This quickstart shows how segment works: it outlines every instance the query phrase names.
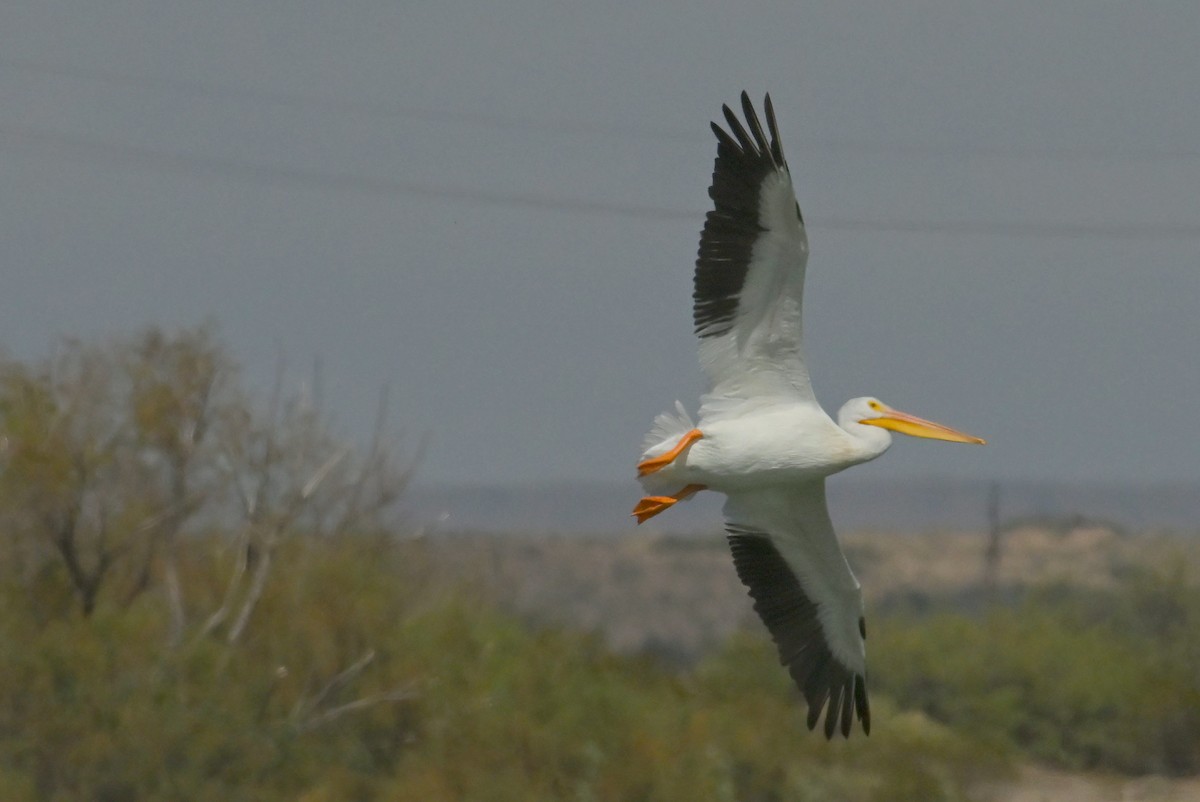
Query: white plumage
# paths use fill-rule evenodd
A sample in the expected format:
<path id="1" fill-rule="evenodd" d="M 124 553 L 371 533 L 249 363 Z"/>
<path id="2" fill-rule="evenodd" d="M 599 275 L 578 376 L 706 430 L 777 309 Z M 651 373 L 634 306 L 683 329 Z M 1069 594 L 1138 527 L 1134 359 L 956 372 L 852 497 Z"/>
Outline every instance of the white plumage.
<path id="1" fill-rule="evenodd" d="M 709 194 L 713 201 L 701 235 L 694 282 L 694 318 L 701 363 L 709 383 L 695 425 L 679 401 L 675 411 L 659 415 L 645 441 L 638 474 L 647 494 L 633 511 L 640 523 L 703 489 L 727 494 L 724 510 L 735 565 L 792 676 L 808 702 L 808 726 L 813 729 L 825 709 L 825 734 L 830 737 L 837 728 L 847 737 L 855 717 L 869 733 L 870 720 L 866 681 L 865 624 L 860 589 L 836 538 L 825 501 L 825 477 L 881 455 L 891 445 L 891 432 L 958 442 L 983 443 L 980 439 L 899 411 L 869 397 L 852 399 L 840 409 L 836 423 L 819 407 L 812 390 L 802 348 L 802 301 L 809 242 L 781 146 L 770 96 L 764 100 L 768 131 L 764 131 L 746 92 L 741 96 L 745 127 L 727 106 L 723 109 L 729 132 L 712 123 L 719 145 Z"/>

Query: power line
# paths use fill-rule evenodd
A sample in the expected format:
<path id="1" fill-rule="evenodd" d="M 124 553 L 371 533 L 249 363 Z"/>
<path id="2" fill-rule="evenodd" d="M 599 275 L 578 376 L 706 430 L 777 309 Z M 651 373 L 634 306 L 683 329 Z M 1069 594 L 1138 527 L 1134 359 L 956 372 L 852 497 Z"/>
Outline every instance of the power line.
<path id="1" fill-rule="evenodd" d="M 851 232 L 931 233 L 959 235 L 986 235 L 1027 238 L 1052 238 L 1106 240 L 1200 240 L 1200 225 L 1192 224 L 1114 223 L 1110 222 L 1084 223 L 1021 221 L 889 221 L 831 218 L 809 226 Z"/>
<path id="2" fill-rule="evenodd" d="M 400 103 L 382 103 L 195 80 L 141 75 L 132 73 L 0 56 L 0 65 L 20 71 L 136 89 L 163 91 L 190 97 L 297 108 L 307 108 L 369 116 L 573 136 L 596 136 L 671 142 L 711 143 L 707 131 L 685 131 L 662 127 L 651 127 L 623 119 L 616 125 L 558 118 L 546 118 L 423 107 Z M 990 144 L 887 142 L 840 139 L 810 139 L 798 141 L 794 147 L 838 153 L 896 155 L 929 158 L 1016 158 L 1062 160 L 1094 159 L 1164 161 L 1200 159 L 1199 148 L 1114 148 L 1079 146 L 1033 148 Z"/>
<path id="3" fill-rule="evenodd" d="M 7 145 L 28 151 L 127 168 L 138 168 L 193 177 L 211 177 L 267 187 L 298 187 L 373 195 L 421 197 L 487 205 L 512 206 L 571 213 L 596 213 L 648 219 L 691 219 L 699 213 L 650 206 L 583 199 L 566 199 L 527 193 L 464 189 L 393 179 L 316 172 L 288 167 L 165 151 L 133 145 L 105 142 L 85 137 L 37 129 L 0 125 L 0 147 Z"/>
<path id="4" fill-rule="evenodd" d="M 533 118 L 525 116 L 430 108 L 400 103 L 382 103 L 309 94 L 204 82 L 187 79 L 141 76 L 129 73 L 57 64 L 0 56 L 0 65 L 27 72 L 86 81 L 124 88 L 164 91 L 188 97 L 297 108 L 306 108 L 392 119 L 405 119 L 479 127 L 551 133 L 565 135 L 592 135 L 658 139 L 665 141 L 709 142 L 711 137 L 705 134 L 622 124 L 617 126 L 563 119 Z"/>
<path id="5" fill-rule="evenodd" d="M 266 187 L 291 187 L 391 197 L 417 197 L 472 204 L 571 214 L 619 216 L 644 221 L 702 221 L 703 211 L 612 201 L 555 197 L 536 193 L 506 192 L 451 187 L 395 179 L 317 172 L 289 167 L 180 153 L 100 140 L 48 130 L 0 125 L 0 147 L 124 168 L 142 169 L 194 178 L 209 177 Z M 809 228 L 866 233 L 909 233 L 1044 238 L 1123 240 L 1200 240 L 1200 224 L 1110 223 L 1075 223 L 1028 221 L 944 221 L 880 220 L 836 217 L 809 221 Z"/>

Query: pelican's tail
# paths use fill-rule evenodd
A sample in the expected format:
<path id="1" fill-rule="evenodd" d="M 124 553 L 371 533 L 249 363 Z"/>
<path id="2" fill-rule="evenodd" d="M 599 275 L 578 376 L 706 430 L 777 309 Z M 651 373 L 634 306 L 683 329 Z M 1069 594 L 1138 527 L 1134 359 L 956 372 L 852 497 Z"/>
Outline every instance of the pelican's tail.
<path id="1" fill-rule="evenodd" d="M 681 480 L 683 485 L 692 483 L 680 471 L 676 461 L 694 442 L 702 437 L 700 431 L 695 428 L 691 418 L 680 403 L 676 402 L 675 412 L 663 412 L 656 418 L 653 427 L 643 442 L 643 454 L 637 466 L 639 479 L 644 489 L 652 495 L 662 495 L 679 489 Z"/>
<path id="2" fill-rule="evenodd" d="M 660 455 L 670 450 L 686 433 L 694 428 L 694 423 L 681 402 L 675 401 L 675 412 L 663 412 L 656 417 L 651 429 L 644 439 L 642 445 L 642 459 Z"/>

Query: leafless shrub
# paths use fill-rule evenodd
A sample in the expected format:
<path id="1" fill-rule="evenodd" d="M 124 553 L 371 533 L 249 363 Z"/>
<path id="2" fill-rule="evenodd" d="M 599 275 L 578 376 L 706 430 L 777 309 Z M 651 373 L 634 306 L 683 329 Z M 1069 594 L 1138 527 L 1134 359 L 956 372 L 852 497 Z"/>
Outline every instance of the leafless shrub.
<path id="1" fill-rule="evenodd" d="M 132 337 L 99 344 L 67 339 L 50 357 L 33 363 L 0 360 L 0 521 L 4 525 L 7 563 L 32 588 L 47 570 L 62 570 L 83 615 L 90 615 L 104 596 L 125 605 L 153 587 L 163 590 L 170 613 L 169 644 L 179 646 L 188 628 L 186 594 L 179 571 L 179 554 L 189 530 L 230 531 L 229 575 L 222 601 L 193 630 L 196 639 L 218 635 L 232 645 L 242 637 L 273 569 L 275 550 L 284 539 L 300 535 L 327 537 L 387 532 L 415 460 L 402 461 L 395 439 L 386 431 L 387 397 L 381 397 L 376 427 L 365 450 L 334 434 L 311 392 L 286 390 L 282 362 L 266 406 L 255 404 L 239 385 L 236 365 L 207 326 L 169 334 L 153 328 Z"/>

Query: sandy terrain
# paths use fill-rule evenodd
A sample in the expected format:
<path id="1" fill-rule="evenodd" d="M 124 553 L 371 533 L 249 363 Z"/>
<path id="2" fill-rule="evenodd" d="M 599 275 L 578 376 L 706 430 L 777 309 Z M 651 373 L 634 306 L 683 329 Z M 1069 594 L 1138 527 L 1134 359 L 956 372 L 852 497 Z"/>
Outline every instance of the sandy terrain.
<path id="1" fill-rule="evenodd" d="M 1031 765 L 1021 767 L 1016 781 L 979 789 L 980 795 L 998 802 L 1197 802 L 1200 798 L 1200 778 L 1168 778 L 1153 776 L 1137 778 L 1108 777 L 1069 773 Z"/>

